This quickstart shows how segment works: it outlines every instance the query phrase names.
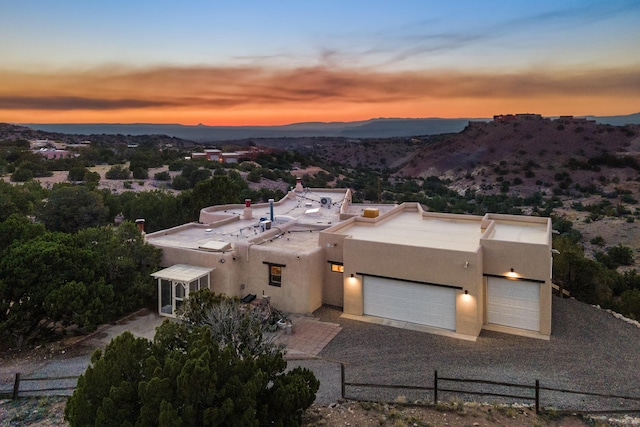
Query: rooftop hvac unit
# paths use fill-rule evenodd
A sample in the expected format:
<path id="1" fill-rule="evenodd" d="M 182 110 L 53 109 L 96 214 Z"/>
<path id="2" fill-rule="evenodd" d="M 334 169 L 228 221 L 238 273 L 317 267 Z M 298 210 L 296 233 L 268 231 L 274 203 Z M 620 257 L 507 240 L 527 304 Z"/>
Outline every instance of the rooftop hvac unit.
<path id="1" fill-rule="evenodd" d="M 331 207 L 332 201 L 330 197 L 322 197 L 320 200 L 321 206 Z"/>

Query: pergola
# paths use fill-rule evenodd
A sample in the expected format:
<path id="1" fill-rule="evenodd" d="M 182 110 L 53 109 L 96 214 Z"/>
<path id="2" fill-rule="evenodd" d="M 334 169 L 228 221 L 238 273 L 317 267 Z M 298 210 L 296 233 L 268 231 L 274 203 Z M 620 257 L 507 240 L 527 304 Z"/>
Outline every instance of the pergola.
<path id="1" fill-rule="evenodd" d="M 210 274 L 215 268 L 202 267 L 183 264 L 177 264 L 151 274 L 151 276 L 158 280 L 158 311 L 160 315 L 170 317 L 175 317 L 176 310 L 181 307 L 184 300 L 188 297 L 191 292 L 195 292 L 201 289 L 210 287 Z"/>

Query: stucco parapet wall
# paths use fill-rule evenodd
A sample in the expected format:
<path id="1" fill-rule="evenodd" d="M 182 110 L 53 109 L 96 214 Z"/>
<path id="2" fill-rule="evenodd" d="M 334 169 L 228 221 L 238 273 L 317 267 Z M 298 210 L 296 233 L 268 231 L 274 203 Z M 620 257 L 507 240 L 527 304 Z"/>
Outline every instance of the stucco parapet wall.
<path id="1" fill-rule="evenodd" d="M 552 225 L 550 218 L 499 214 L 486 214 L 483 218 L 482 223 L 487 226 L 480 242 L 491 240 L 537 245 L 551 246 Z"/>
<path id="2" fill-rule="evenodd" d="M 448 220 L 455 222 L 461 221 L 468 222 L 473 222 L 477 223 L 483 229 L 483 217 L 475 215 L 466 215 L 447 213 L 440 213 L 436 212 L 422 211 L 423 218 L 428 218 Z"/>
<path id="3" fill-rule="evenodd" d="M 219 221 L 219 216 L 223 221 L 225 216 L 232 217 L 238 219 L 241 217 L 242 213 L 238 212 L 229 212 L 227 211 L 239 210 L 243 210 L 245 206 L 244 204 L 229 204 L 225 205 L 220 205 L 212 206 L 201 209 L 198 222 L 211 225 L 222 225 L 226 224 Z M 270 204 L 268 203 L 258 203 L 250 205 L 252 208 L 257 209 L 269 208 Z M 287 199 L 287 195 L 278 201 L 274 201 L 274 206 L 281 206 Z M 225 212 L 222 215 L 221 212 Z"/>
<path id="4" fill-rule="evenodd" d="M 151 233 L 146 234 L 145 237 L 146 240 L 151 240 L 158 237 L 165 236 L 178 233 L 182 231 L 187 230 L 194 227 L 200 227 L 206 229 L 208 226 L 204 224 L 200 224 L 195 222 L 190 222 L 192 223 L 188 223 Z"/>

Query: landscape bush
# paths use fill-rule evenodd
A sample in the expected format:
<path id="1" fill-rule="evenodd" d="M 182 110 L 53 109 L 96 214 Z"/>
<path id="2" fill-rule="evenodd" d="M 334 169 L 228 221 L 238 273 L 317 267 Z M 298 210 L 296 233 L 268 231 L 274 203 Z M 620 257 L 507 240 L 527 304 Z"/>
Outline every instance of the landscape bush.
<path id="1" fill-rule="evenodd" d="M 79 379 L 77 388 L 67 402 L 65 417 L 72 427 L 92 425 L 181 426 L 217 425 L 232 426 L 301 426 L 303 412 L 314 402 L 319 383 L 312 372 L 305 368 L 295 368 L 285 373 L 286 364 L 281 351 L 265 351 L 252 355 L 240 356 L 232 343 L 219 342 L 208 326 L 189 326 L 166 320 L 158 329 L 153 342 L 140 338 L 135 338 L 128 331 L 114 339 L 103 352 L 97 349 L 92 358 L 91 365 Z M 253 336 L 260 331 L 246 331 L 246 336 Z M 236 319 L 249 314 L 237 314 Z"/>
<path id="2" fill-rule="evenodd" d="M 74 234 L 46 231 L 42 224 L 33 224 L 24 217 L 14 214 L 0 224 L 2 235 L 0 251 L 0 349 L 14 348 L 38 343 L 58 336 L 70 327 L 80 333 L 92 330 L 99 324 L 143 306 L 153 300 L 155 287 L 150 274 L 158 268 L 161 251 L 145 243 L 134 223 L 126 222 L 117 228 L 111 226 L 84 229 Z"/>

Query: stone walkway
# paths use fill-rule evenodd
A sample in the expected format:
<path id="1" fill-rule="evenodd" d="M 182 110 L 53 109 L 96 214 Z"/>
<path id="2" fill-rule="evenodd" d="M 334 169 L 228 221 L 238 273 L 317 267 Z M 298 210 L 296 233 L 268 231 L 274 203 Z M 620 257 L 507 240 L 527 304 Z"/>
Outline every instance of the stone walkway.
<path id="1" fill-rule="evenodd" d="M 291 360 L 316 358 L 324 348 L 342 329 L 338 324 L 320 321 L 318 318 L 312 316 L 296 315 L 289 316 L 293 325 L 291 334 L 289 335 L 282 331 L 276 342 L 283 343 L 286 347 L 285 359 Z"/>

